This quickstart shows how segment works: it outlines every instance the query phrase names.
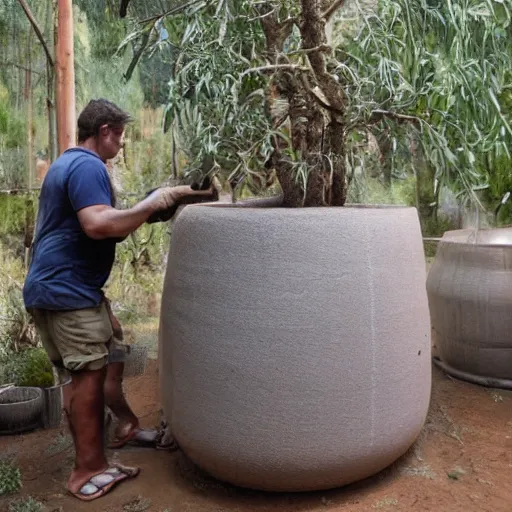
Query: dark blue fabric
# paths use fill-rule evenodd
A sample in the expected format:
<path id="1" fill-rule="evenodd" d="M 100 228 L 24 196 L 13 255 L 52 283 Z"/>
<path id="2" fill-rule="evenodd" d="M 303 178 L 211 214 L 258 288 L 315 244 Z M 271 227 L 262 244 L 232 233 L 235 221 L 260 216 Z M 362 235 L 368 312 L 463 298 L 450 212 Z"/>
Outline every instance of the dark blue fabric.
<path id="1" fill-rule="evenodd" d="M 94 152 L 81 148 L 74 148 L 65 152 L 49 169 L 41 190 L 35 237 L 31 263 L 24 287 L 24 299 L 26 308 L 36 308 L 54 310 L 73 310 L 98 306 L 102 299 L 102 289 L 110 274 L 115 256 L 116 239 L 93 240 L 82 231 L 77 215 L 78 210 L 94 205 L 114 205 L 114 196 L 106 166 Z"/>

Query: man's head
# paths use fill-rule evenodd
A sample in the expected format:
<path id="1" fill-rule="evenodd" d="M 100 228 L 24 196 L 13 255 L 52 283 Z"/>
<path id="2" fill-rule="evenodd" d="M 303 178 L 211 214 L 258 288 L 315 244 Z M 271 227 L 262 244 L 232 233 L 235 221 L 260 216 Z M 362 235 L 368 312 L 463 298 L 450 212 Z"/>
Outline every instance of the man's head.
<path id="1" fill-rule="evenodd" d="M 122 146 L 122 140 L 126 124 L 133 120 L 131 116 L 122 110 L 113 103 L 103 99 L 99 99 L 90 101 L 78 118 L 78 140 L 79 144 L 93 150 L 105 161 L 114 158 L 118 153 Z"/>

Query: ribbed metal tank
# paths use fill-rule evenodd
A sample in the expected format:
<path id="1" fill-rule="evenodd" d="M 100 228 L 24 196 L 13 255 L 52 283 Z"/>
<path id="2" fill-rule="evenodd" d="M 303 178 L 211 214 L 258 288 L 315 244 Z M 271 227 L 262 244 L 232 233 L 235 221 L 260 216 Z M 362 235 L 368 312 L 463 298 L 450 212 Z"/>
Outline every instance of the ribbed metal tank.
<path id="1" fill-rule="evenodd" d="M 512 388 L 512 228 L 484 230 L 460 230 L 447 232 L 440 242 L 435 259 L 428 276 L 427 285 L 433 333 L 438 365 L 454 376 L 479 384 L 496 387 Z"/>

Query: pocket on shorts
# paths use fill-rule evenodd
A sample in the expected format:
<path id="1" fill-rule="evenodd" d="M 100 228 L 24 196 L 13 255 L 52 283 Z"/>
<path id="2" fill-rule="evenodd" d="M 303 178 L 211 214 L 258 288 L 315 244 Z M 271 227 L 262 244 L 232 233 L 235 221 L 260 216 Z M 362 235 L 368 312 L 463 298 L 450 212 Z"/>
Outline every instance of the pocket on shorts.
<path id="1" fill-rule="evenodd" d="M 112 338 L 113 332 L 111 323 L 105 306 L 102 304 L 101 306 L 79 310 L 72 311 L 60 312 L 54 316 L 54 329 L 61 342 L 67 341 L 72 343 L 87 344 L 105 344 Z"/>
<path id="2" fill-rule="evenodd" d="M 51 319 L 53 340 L 61 355 L 66 368 L 71 371 L 78 371 L 86 369 L 93 370 L 98 370 L 107 364 L 108 356 L 108 345 L 113 335 L 111 322 L 104 304 L 98 307 L 72 311 L 53 312 Z"/>

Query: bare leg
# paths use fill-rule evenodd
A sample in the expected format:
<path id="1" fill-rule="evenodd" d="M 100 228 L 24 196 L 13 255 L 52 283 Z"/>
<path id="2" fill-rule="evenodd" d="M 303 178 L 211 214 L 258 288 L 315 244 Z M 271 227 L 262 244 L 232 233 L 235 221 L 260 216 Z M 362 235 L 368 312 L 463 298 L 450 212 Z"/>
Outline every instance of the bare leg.
<path id="1" fill-rule="evenodd" d="M 77 442 L 75 430 L 71 420 L 71 400 L 73 393 L 73 386 L 71 382 L 70 384 L 63 386 L 62 390 L 63 398 L 63 407 L 66 414 L 69 429 L 72 436 L 73 442 L 75 446 Z"/>
<path id="2" fill-rule="evenodd" d="M 107 367 L 107 372 L 104 387 L 104 392 L 106 404 L 118 419 L 119 423 L 116 432 L 116 437 L 123 438 L 131 431 L 139 428 L 139 420 L 131 409 L 125 398 L 122 386 L 124 366 L 124 362 L 110 363 Z"/>
<path id="3" fill-rule="evenodd" d="M 72 375 L 72 383 L 66 393 L 64 403 L 75 445 L 75 466 L 68 483 L 69 489 L 76 493 L 80 488 L 90 477 L 109 468 L 105 455 L 103 431 L 104 427 L 104 396 L 103 392 L 106 370 L 102 370 L 86 371 L 77 372 Z"/>

